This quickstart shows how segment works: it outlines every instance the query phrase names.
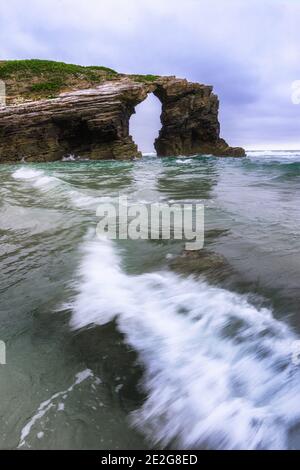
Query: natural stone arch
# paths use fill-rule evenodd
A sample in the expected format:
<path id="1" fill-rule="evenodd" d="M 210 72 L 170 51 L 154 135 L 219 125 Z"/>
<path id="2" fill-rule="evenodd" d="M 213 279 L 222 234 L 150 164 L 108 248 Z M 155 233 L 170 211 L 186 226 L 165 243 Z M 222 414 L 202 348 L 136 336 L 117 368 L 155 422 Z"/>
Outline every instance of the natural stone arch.
<path id="1" fill-rule="evenodd" d="M 148 85 L 148 93 L 152 92 L 160 101 L 162 106 L 161 121 L 161 127 L 158 138 L 154 141 L 154 147 L 159 157 L 184 155 L 209 154 L 224 156 L 244 156 L 245 152 L 242 148 L 235 148 L 229 147 L 225 140 L 220 138 L 220 126 L 218 118 L 219 106 L 219 101 L 217 96 L 212 93 L 214 87 L 196 83 L 188 82 L 187 80 L 174 77 L 159 77 L 152 85 Z"/>
<path id="2" fill-rule="evenodd" d="M 225 156 L 242 156 L 246 153 L 240 148 L 231 148 L 219 135 L 218 108 L 219 104 L 217 96 L 212 93 L 212 87 L 173 77 L 160 77 L 151 82 L 125 77 L 102 84 L 94 88 L 61 94 L 58 98 L 25 103 L 0 109 L 0 162 L 19 161 L 25 159 L 29 161 L 56 161 L 68 154 L 72 154 L 92 159 L 127 159 L 137 157 L 141 155 L 129 132 L 129 121 L 137 106 L 152 92 L 158 97 L 162 104 L 162 112 L 161 117 L 162 127 L 155 144 L 158 156 L 192 155 L 202 153 Z"/>

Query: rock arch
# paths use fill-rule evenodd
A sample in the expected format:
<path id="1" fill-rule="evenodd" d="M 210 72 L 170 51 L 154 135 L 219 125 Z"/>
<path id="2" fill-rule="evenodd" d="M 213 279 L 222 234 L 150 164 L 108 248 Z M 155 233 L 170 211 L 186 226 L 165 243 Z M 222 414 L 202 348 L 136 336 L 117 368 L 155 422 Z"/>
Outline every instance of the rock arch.
<path id="1" fill-rule="evenodd" d="M 154 143 L 158 156 L 192 155 L 199 153 L 209 153 L 215 155 L 244 156 L 244 150 L 240 148 L 231 148 L 219 136 L 220 128 L 218 118 L 219 103 L 217 96 L 212 93 L 212 87 L 173 77 L 160 77 L 150 82 L 127 77 L 123 77 L 105 83 L 92 89 L 82 90 L 61 94 L 58 98 L 25 103 L 0 109 L 0 162 L 27 160 L 28 161 L 52 161 L 61 159 L 65 155 L 72 154 L 93 159 L 126 159 L 140 156 L 140 153 L 129 132 L 129 121 L 137 105 L 146 99 L 147 95 L 152 92 L 158 97 L 162 105 L 161 121 L 162 125 L 159 136 Z"/>

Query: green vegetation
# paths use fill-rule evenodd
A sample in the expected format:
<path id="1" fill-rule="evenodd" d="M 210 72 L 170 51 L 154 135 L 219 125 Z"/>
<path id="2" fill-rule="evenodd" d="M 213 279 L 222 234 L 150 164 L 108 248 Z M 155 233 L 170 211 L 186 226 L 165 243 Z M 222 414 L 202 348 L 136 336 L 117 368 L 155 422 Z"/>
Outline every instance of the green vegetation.
<path id="1" fill-rule="evenodd" d="M 12 102 L 16 99 L 31 99 L 35 100 L 39 99 L 56 97 L 60 92 L 94 86 L 106 80 L 112 80 L 118 77 L 118 73 L 112 69 L 101 66 L 83 66 L 47 60 L 32 59 L 30 60 L 18 60 L 0 61 L 0 79 L 7 81 L 7 96 L 8 102 Z"/>
<path id="2" fill-rule="evenodd" d="M 140 76 L 143 80 L 152 82 L 158 79 L 160 77 L 156 75 L 146 74 L 148 75 L 142 75 Z"/>
<path id="3" fill-rule="evenodd" d="M 96 86 L 107 80 L 113 80 L 127 76 L 136 81 L 143 83 L 155 82 L 160 76 L 148 74 L 144 75 L 138 74 L 127 75 L 121 74 L 110 68 L 102 66 L 84 66 L 48 60 L 32 59 L 28 60 L 16 60 L 0 61 L 0 78 L 6 82 L 7 86 L 7 102 L 10 104 L 24 100 L 36 100 L 57 97 L 60 93 L 78 89 L 82 89 Z"/>
<path id="4" fill-rule="evenodd" d="M 95 73 L 100 71 L 110 75 L 116 75 L 117 72 L 109 68 L 101 66 L 83 66 L 46 60 L 33 59 L 29 60 L 13 60 L 0 62 L 0 79 L 10 78 L 13 75 L 19 75 L 28 76 L 33 75 L 37 76 L 45 74 L 49 75 L 68 76 L 72 75 L 76 77 L 82 75 L 88 79 L 91 77 L 95 76 Z"/>
<path id="5" fill-rule="evenodd" d="M 63 83 L 59 81 L 57 82 L 47 82 L 37 83 L 31 86 L 30 90 L 32 91 L 30 92 L 54 92 L 58 91 L 62 88 L 63 84 Z"/>
<path id="6" fill-rule="evenodd" d="M 153 82 L 159 78 L 159 76 L 157 75 L 145 74 L 147 75 L 134 75 L 131 77 L 140 82 Z"/>
<path id="7" fill-rule="evenodd" d="M 91 71 L 94 70 L 98 71 L 99 70 L 105 72 L 109 74 L 115 74 L 119 73 L 110 68 L 102 66 L 88 66 L 84 68 L 91 70 Z"/>

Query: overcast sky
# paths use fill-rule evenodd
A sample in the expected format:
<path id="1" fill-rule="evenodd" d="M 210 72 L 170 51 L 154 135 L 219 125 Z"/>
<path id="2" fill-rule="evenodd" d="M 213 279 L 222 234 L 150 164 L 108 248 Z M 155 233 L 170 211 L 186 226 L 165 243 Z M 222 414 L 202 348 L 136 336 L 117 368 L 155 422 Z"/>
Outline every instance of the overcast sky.
<path id="1" fill-rule="evenodd" d="M 300 148 L 300 105 L 291 104 L 291 83 L 300 79 L 300 1 L 294 0 L 95 0 L 0 0 L 0 59 L 45 58 L 87 65 L 105 65 L 122 72 L 174 75 L 213 85 L 221 103 L 220 117 L 222 135 L 233 145 L 240 145 L 250 148 Z M 159 111 L 153 99 L 139 107 L 144 108 L 144 125 L 135 126 L 136 137 L 148 151 L 150 133 L 157 132 Z"/>

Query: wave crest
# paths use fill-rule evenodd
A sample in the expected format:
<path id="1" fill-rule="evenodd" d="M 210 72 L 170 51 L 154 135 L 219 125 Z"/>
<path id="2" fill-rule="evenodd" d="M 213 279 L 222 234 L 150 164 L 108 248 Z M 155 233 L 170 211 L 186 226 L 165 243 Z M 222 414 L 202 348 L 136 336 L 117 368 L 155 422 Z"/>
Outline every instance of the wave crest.
<path id="1" fill-rule="evenodd" d="M 168 446 L 171 442 L 180 448 L 267 449 L 287 448 L 290 429 L 300 420 L 300 410 L 298 399 L 300 389 L 299 372 L 291 362 L 291 345 L 295 336 L 284 323 L 275 320 L 268 309 L 259 310 L 247 302 L 244 297 L 190 278 L 184 279 L 169 272 L 153 273 L 131 277 L 122 271 L 119 257 L 111 241 L 104 240 L 98 241 L 87 241 L 83 246 L 83 258 L 79 270 L 78 293 L 69 307 L 73 309 L 72 326 L 75 330 L 93 324 L 103 324 L 117 318 L 118 327 L 126 337 L 126 341 L 138 352 L 145 369 L 143 386 L 148 396 L 143 406 L 133 414 L 133 422 L 153 440 Z"/>

